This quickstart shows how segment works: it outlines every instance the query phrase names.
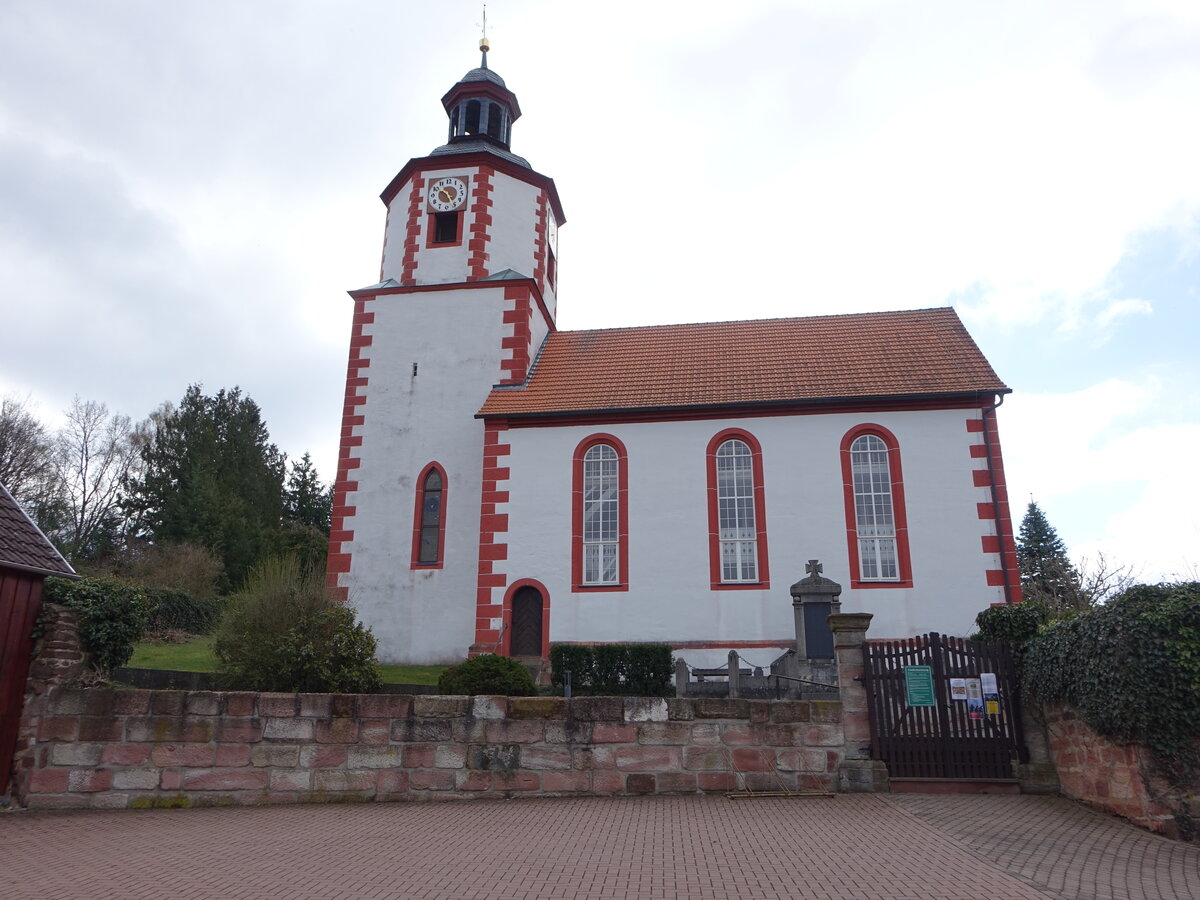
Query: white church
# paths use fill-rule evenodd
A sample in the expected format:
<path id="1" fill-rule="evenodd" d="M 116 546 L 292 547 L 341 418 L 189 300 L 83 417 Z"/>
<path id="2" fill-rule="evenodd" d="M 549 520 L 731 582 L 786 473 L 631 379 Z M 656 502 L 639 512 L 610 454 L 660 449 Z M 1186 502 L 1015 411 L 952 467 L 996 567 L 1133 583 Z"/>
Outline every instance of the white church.
<path id="1" fill-rule="evenodd" d="M 452 663 L 479 652 L 545 658 L 551 642 L 667 642 L 693 666 L 723 662 L 730 648 L 767 662 L 794 644 L 791 586 L 814 558 L 842 588 L 842 610 L 874 614 L 870 637 L 901 637 L 925 632 L 968 633 L 978 610 L 1021 598 L 995 410 L 1008 392 L 951 308 L 796 318 L 571 331 L 556 328 L 557 234 L 565 220 L 555 183 L 509 149 L 512 129 L 521 112 L 515 95 L 489 66 L 484 59 L 441 99 L 450 120 L 447 143 L 403 166 L 381 195 L 387 210 L 380 281 L 352 292 L 353 316 L 327 578 L 378 637 L 381 662 Z"/>

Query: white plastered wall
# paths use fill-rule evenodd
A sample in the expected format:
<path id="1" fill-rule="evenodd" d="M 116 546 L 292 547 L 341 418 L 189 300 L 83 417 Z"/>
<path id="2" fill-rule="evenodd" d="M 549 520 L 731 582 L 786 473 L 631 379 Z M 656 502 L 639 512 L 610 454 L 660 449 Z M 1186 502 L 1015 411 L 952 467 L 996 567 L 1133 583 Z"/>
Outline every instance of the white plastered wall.
<path id="1" fill-rule="evenodd" d="M 356 472 L 359 488 L 346 499 L 357 511 L 347 525 L 356 535 L 344 548 L 353 555 L 349 574 L 342 577 L 352 603 L 379 641 L 379 657 L 383 662 L 437 663 L 461 661 L 473 640 L 481 480 L 482 423 L 473 417 L 498 377 L 501 339 L 512 327 L 502 324 L 503 286 L 384 295 L 366 305 L 376 319 L 364 329 L 372 338 L 360 452 L 361 464 Z M 436 460 L 446 471 L 444 568 L 411 569 L 416 478 L 424 467 Z"/>
<path id="2" fill-rule="evenodd" d="M 509 503 L 509 553 L 506 569 L 509 579 L 536 578 L 549 592 L 551 641 L 707 641 L 790 640 L 794 630 L 789 586 L 804 576 L 807 559 L 820 559 L 826 575 L 843 585 L 842 611 L 872 613 L 871 637 L 899 637 L 936 630 L 958 635 L 970 632 L 976 612 L 1003 599 L 1000 589 L 986 585 L 985 570 L 999 568 L 998 555 L 982 553 L 981 536 L 995 533 L 992 521 L 978 519 L 977 503 L 990 501 L 989 489 L 974 486 L 971 472 L 984 464 L 970 456 L 969 446 L 983 438 L 966 430 L 966 420 L 979 414 L 968 409 L 510 429 L 505 436 L 511 445 Z M 852 427 L 866 423 L 882 424 L 896 435 L 901 453 L 914 587 L 851 590 L 840 455 L 841 439 Z M 712 590 L 709 581 L 706 446 L 713 435 L 729 427 L 747 430 L 762 444 L 770 576 L 770 590 Z M 578 442 L 598 432 L 612 433 L 626 444 L 629 463 L 629 590 L 571 593 L 571 463 Z M 694 665 L 723 663 L 724 650 L 681 652 Z"/>

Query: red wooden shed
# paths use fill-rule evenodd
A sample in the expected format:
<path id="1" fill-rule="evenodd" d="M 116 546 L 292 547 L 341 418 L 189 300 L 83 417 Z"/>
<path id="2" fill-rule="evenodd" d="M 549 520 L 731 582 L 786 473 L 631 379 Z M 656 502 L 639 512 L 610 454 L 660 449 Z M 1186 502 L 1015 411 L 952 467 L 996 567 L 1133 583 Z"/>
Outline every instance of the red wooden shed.
<path id="1" fill-rule="evenodd" d="M 0 483 L 0 795 L 7 793 L 32 648 L 32 630 L 40 609 L 44 579 L 48 576 L 77 577 L 72 568 L 15 500 L 4 486 Z"/>

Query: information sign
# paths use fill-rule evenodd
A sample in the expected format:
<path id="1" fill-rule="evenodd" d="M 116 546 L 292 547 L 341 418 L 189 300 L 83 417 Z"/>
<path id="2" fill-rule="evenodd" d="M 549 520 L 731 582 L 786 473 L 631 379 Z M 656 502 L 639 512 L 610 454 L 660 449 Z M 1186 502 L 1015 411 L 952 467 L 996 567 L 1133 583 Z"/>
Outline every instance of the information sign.
<path id="1" fill-rule="evenodd" d="M 936 705 L 932 667 L 927 665 L 904 666 L 907 706 L 912 707 L 931 707 Z"/>

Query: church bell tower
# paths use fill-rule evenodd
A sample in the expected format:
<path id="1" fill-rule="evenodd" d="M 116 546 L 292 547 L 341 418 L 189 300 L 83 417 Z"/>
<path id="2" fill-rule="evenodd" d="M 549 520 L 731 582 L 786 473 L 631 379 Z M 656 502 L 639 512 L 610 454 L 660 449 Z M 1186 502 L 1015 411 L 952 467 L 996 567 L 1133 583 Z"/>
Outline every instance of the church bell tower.
<path id="1" fill-rule="evenodd" d="M 485 430 L 475 415 L 494 385 L 523 384 L 544 337 L 555 328 L 558 230 L 565 220 L 554 183 L 510 150 L 513 125 L 522 113 L 516 96 L 488 65 L 485 38 L 480 67 L 471 70 L 441 98 L 449 120 L 446 143 L 404 165 L 380 196 L 388 210 L 379 283 L 350 292 L 354 306 L 327 578 L 377 636 L 381 661 L 431 664 L 462 660 L 474 638 L 481 535 L 494 503 L 483 477 Z"/>

